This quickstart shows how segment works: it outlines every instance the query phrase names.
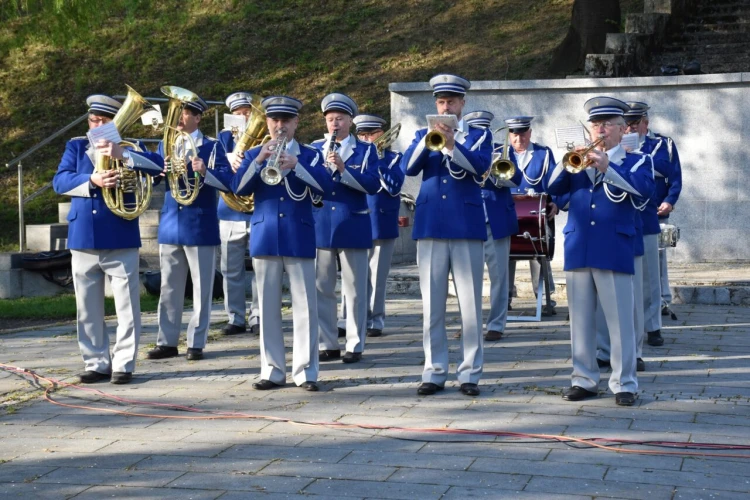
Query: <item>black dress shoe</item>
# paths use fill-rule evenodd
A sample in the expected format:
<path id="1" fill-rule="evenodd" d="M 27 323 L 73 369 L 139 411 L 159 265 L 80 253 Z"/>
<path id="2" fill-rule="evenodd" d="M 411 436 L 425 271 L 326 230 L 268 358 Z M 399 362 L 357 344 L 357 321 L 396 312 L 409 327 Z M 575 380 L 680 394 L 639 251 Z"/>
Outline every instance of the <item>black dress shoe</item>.
<path id="1" fill-rule="evenodd" d="M 637 372 L 645 372 L 646 370 L 646 366 L 644 360 L 641 358 L 637 358 L 636 365 Z"/>
<path id="2" fill-rule="evenodd" d="M 664 344 L 664 340 L 661 334 L 659 329 L 655 331 L 647 333 L 648 337 L 647 341 L 648 345 L 655 346 L 661 346 Z"/>
<path id="3" fill-rule="evenodd" d="M 342 359 L 343 364 L 344 363 L 355 363 L 360 361 L 361 359 L 362 354 L 359 352 L 350 352 L 346 351 Z"/>
<path id="4" fill-rule="evenodd" d="M 670 312 L 669 307 L 665 305 L 661 307 L 661 315 L 664 316 L 668 316 Z"/>
<path id="5" fill-rule="evenodd" d="M 341 351 L 338 349 L 334 349 L 332 350 L 323 350 L 319 351 L 319 361 L 330 361 L 342 358 L 341 357 Z"/>
<path id="6" fill-rule="evenodd" d="M 107 374 L 94 371 L 85 371 L 78 376 L 78 383 L 87 384 L 95 383 L 106 380 L 110 379 L 111 376 L 108 372 Z"/>
<path id="7" fill-rule="evenodd" d="M 579 386 L 573 386 L 568 388 L 563 391 L 562 398 L 568 401 L 578 401 L 598 396 L 598 392 L 592 391 L 587 390 Z"/>
<path id="8" fill-rule="evenodd" d="M 512 311 L 513 309 L 511 304 L 509 301 L 508 306 L 508 311 Z"/>
<path id="9" fill-rule="evenodd" d="M 227 324 L 222 330 L 223 335 L 235 335 L 244 333 L 247 331 L 247 327 L 244 325 L 239 325 Z"/>
<path id="10" fill-rule="evenodd" d="M 204 357 L 203 353 L 203 349 L 199 348 L 188 348 L 187 353 L 187 360 L 202 360 Z"/>
<path id="11" fill-rule="evenodd" d="M 111 378 L 110 382 L 113 384 L 118 384 L 118 385 L 131 383 L 132 379 L 132 372 L 113 372 Z"/>
<path id="12" fill-rule="evenodd" d="M 419 387 L 417 391 L 418 395 L 434 395 L 435 393 L 444 389 L 444 387 L 433 383 L 427 383 L 423 382 Z"/>
<path id="13" fill-rule="evenodd" d="M 283 384 L 278 384 L 266 379 L 263 379 L 258 382 L 252 383 L 252 387 L 257 390 L 268 390 L 278 388 L 283 386 Z"/>
<path id="14" fill-rule="evenodd" d="M 597 359 L 597 364 L 599 368 L 609 368 L 611 367 L 611 363 L 609 360 L 605 360 L 598 358 Z"/>
<path id="15" fill-rule="evenodd" d="M 151 350 L 147 354 L 147 359 L 162 359 L 174 357 L 178 356 L 178 351 L 177 347 L 165 346 L 158 346 Z"/>
<path id="16" fill-rule="evenodd" d="M 341 327 L 337 328 L 338 334 L 338 338 L 345 338 L 346 336 L 346 329 L 344 328 L 339 328 Z"/>
<path id="17" fill-rule="evenodd" d="M 368 329 L 367 332 L 367 337 L 378 337 L 382 336 L 382 330 L 378 329 Z"/>
<path id="18" fill-rule="evenodd" d="M 633 406 L 635 402 L 635 394 L 628 392 L 621 392 L 616 394 L 615 400 L 617 405 L 622 406 Z"/>
<path id="19" fill-rule="evenodd" d="M 250 333 L 253 335 L 259 335 L 260 333 L 260 329 L 259 324 L 255 324 L 257 325 L 252 325 L 250 328 Z"/>
<path id="20" fill-rule="evenodd" d="M 468 383 L 463 383 L 460 387 L 460 392 L 465 395 L 470 396 L 477 396 L 481 393 L 477 385 L 478 384 Z"/>
<path id="21" fill-rule="evenodd" d="M 306 391 L 311 392 L 315 392 L 319 391 L 319 388 L 316 382 L 311 381 L 307 381 L 300 385 L 300 387 Z"/>
<path id="22" fill-rule="evenodd" d="M 503 332 L 492 330 L 490 330 L 485 334 L 484 339 L 486 341 L 497 341 L 503 338 Z"/>

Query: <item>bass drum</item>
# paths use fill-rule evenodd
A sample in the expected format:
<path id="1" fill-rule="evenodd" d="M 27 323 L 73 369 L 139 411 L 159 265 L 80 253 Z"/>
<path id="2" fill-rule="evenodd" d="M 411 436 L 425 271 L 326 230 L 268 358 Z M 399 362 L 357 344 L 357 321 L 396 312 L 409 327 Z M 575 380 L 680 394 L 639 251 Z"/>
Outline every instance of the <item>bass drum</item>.
<path id="1" fill-rule="evenodd" d="M 551 260 L 554 256 L 555 243 L 554 219 L 548 220 L 546 216 L 546 208 L 549 198 L 545 193 L 529 195 L 513 195 L 519 226 L 519 231 L 517 235 L 511 235 L 510 257 L 519 260 L 544 256 Z"/>

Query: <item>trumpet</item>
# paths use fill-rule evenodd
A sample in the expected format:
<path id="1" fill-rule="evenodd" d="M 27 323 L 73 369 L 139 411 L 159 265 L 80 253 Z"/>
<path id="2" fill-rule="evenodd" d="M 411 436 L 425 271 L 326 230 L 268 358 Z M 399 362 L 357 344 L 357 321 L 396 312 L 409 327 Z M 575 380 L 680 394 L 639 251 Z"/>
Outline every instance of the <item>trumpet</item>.
<path id="1" fill-rule="evenodd" d="M 273 156 L 267 161 L 267 165 L 261 172 L 261 180 L 268 185 L 276 185 L 280 183 L 282 179 L 282 173 L 279 164 L 281 154 L 286 150 L 287 142 L 287 137 L 283 135 L 278 138 L 282 139 L 281 143 L 276 144 Z"/>
<path id="2" fill-rule="evenodd" d="M 585 149 L 579 152 L 573 151 L 569 151 L 563 156 L 562 161 L 564 167 L 569 173 L 576 174 L 582 172 L 592 164 L 591 160 L 585 158 L 588 153 L 594 149 L 604 141 L 605 138 L 602 134 L 596 141 L 592 143 Z"/>
<path id="3" fill-rule="evenodd" d="M 425 141 L 427 149 L 434 152 L 439 152 L 445 147 L 447 140 L 446 136 L 441 132 L 436 129 L 432 129 L 425 136 Z"/>
<path id="4" fill-rule="evenodd" d="M 384 158 L 385 150 L 389 148 L 392 144 L 398 137 L 400 132 L 401 124 L 399 123 L 390 129 L 373 142 L 376 148 L 379 160 L 380 159 Z"/>
<path id="5" fill-rule="evenodd" d="M 500 157 L 493 160 L 490 168 L 483 176 L 483 182 L 487 180 L 487 178 L 491 176 L 499 181 L 504 181 L 511 180 L 515 174 L 516 168 L 515 164 L 509 159 L 510 144 L 509 141 L 510 129 L 506 126 L 495 131 L 496 132 L 506 129 L 507 131 L 502 155 Z"/>

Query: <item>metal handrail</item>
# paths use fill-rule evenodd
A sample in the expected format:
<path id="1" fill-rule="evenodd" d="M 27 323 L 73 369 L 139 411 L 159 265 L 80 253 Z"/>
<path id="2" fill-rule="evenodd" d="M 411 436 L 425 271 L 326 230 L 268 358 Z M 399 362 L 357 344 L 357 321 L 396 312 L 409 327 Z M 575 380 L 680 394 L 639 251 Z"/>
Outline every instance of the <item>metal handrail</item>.
<path id="1" fill-rule="evenodd" d="M 23 194 L 23 172 L 22 161 L 57 138 L 61 135 L 88 118 L 88 113 L 86 113 L 55 132 L 10 161 L 6 163 L 6 168 L 10 168 L 17 164 L 18 174 L 18 193 L 19 225 L 19 251 L 23 252 L 26 246 L 24 220 L 24 204 L 32 200 L 48 189 L 52 186 L 51 182 L 41 188 L 24 199 Z M 166 102 L 170 100 L 165 97 L 145 97 L 150 102 Z M 215 113 L 215 124 L 216 136 L 218 137 L 220 131 L 219 126 L 219 113 Z M 210 105 L 225 105 L 224 101 L 208 100 L 206 103 Z M 145 142 L 160 142 L 156 139 L 139 139 Z M 113 97 L 121 100 L 127 97 L 123 95 L 117 95 Z"/>

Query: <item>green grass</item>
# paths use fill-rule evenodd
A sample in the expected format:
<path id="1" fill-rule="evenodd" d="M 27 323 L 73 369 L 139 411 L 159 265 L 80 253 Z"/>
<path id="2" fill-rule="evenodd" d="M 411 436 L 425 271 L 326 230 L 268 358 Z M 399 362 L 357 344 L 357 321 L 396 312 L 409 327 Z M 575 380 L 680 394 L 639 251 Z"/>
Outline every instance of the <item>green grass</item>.
<path id="1" fill-rule="evenodd" d="M 38 297 L 0 300 L 0 321 L 4 319 L 31 319 L 70 320 L 76 320 L 76 307 L 75 296 L 71 294 L 64 294 L 52 297 Z M 141 312 L 155 312 L 158 304 L 158 297 L 144 294 L 141 298 Z M 107 297 L 105 301 L 105 315 L 110 316 L 115 314 L 114 299 Z M 186 307 L 193 302 L 186 300 Z"/>

